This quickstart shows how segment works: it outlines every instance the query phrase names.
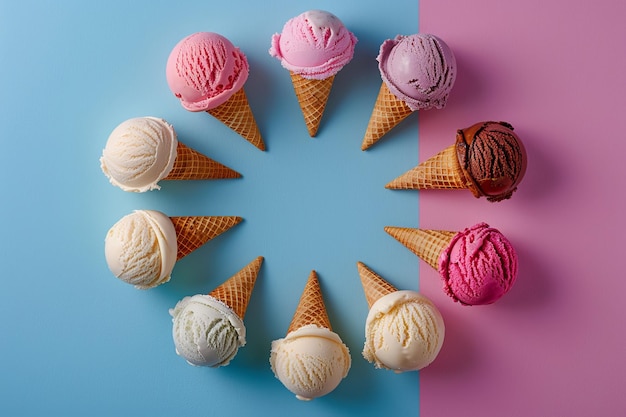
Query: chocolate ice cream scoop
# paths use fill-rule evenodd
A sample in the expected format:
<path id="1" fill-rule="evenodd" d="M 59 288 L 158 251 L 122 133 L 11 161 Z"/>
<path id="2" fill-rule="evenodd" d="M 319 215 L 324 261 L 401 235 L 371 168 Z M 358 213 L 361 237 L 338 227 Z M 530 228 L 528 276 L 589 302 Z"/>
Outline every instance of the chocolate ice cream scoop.
<path id="1" fill-rule="evenodd" d="M 456 153 L 462 170 L 468 181 L 467 186 L 476 197 L 484 196 L 490 201 L 499 201 L 510 198 L 523 177 L 526 169 L 526 153 L 524 147 L 519 138 L 513 131 L 513 127 L 509 123 L 488 121 L 475 124 L 467 128 L 458 130 L 456 138 Z"/>
<path id="2" fill-rule="evenodd" d="M 469 189 L 475 197 L 486 197 L 488 201 L 495 202 L 510 198 L 523 177 L 526 169 L 526 152 L 521 142 L 509 123 L 487 121 L 477 123 L 467 128 L 458 130 L 455 142 L 410 170 L 399 176 L 387 184 L 386 189 Z"/>

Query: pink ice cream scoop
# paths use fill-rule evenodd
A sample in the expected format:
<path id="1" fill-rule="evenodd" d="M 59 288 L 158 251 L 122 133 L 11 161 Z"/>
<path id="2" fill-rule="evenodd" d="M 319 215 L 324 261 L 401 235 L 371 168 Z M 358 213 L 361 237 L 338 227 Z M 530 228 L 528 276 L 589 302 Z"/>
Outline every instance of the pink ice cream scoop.
<path id="1" fill-rule="evenodd" d="M 463 304 L 472 305 L 490 304 L 496 301 L 509 291 L 516 279 L 518 270 L 518 259 L 515 251 L 508 239 L 497 230 L 490 227 L 485 223 L 479 223 L 456 234 L 445 249 L 439 254 L 439 271 L 444 281 L 444 288 L 447 294 Z"/>
<path id="2" fill-rule="evenodd" d="M 329 12 L 318 10 L 312 10 L 303 13 L 289 20 L 284 26 L 282 33 L 273 35 L 271 42 L 270 55 L 277 58 L 286 69 L 305 78 L 312 79 L 325 79 L 335 74 L 352 59 L 357 39 L 343 24 L 338 18 Z"/>
<path id="3" fill-rule="evenodd" d="M 187 110 L 197 112 L 213 109 L 224 103 L 234 94 L 242 88 L 248 77 L 249 68 L 246 56 L 225 37 L 211 32 L 199 32 L 182 39 L 171 52 L 166 65 L 166 75 L 168 84 L 175 96 L 179 98 L 182 106 Z"/>
<path id="4" fill-rule="evenodd" d="M 440 109 L 445 107 L 448 97 L 456 79 L 457 67 L 454 54 L 445 42 L 436 36 L 429 34 L 416 34 L 408 36 L 399 35 L 394 39 L 388 39 L 381 45 L 378 59 L 381 76 L 391 92 L 399 99 L 405 102 L 411 110 L 415 110 L 435 108 Z"/>

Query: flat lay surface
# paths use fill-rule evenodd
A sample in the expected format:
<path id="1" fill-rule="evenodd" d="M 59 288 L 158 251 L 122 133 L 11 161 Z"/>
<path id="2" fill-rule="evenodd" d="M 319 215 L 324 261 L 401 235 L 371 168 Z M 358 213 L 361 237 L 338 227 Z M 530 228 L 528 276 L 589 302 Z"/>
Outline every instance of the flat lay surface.
<path id="1" fill-rule="evenodd" d="M 3 284 L 1 311 L 12 320 L 1 325 L 0 410 L 3 415 L 35 415 L 44 412 L 57 415 L 182 415 L 195 412 L 246 415 L 262 411 L 294 415 L 379 415 L 391 400 L 405 413 L 418 412 L 419 374 L 378 370 L 361 356 L 368 308 L 356 265 L 362 261 L 402 289 L 418 290 L 418 259 L 406 258 L 383 229 L 388 225 L 417 226 L 418 194 L 399 194 L 383 187 L 397 172 L 397 165 L 417 163 L 417 114 L 400 127 L 387 144 L 363 153 L 360 146 L 381 82 L 376 60 L 380 44 L 388 38 L 417 32 L 417 2 L 400 1 L 381 11 L 376 2 L 247 2 L 237 6 L 212 2 L 129 2 L 90 3 L 66 1 L 55 5 L 39 1 L 34 15 L 32 5 L 13 3 L 0 6 L 1 56 L 12 57 L 10 65 L 2 65 L 2 174 L 11 184 L 1 209 L 8 222 L 3 234 L 12 241 L 2 246 Z M 267 149 L 264 153 L 205 112 L 193 113 L 185 110 L 166 84 L 166 63 L 171 50 L 182 38 L 201 30 L 223 34 L 247 56 L 250 72 L 244 87 Z M 147 290 L 138 290 L 113 276 L 104 257 L 104 242 L 108 229 L 122 217 L 136 210 L 158 210 L 169 216 L 241 216 L 243 221 L 175 264 L 169 283 Z M 110 132 L 124 120 L 145 116 L 162 117 L 174 126 L 179 141 L 238 171 L 242 178 L 210 181 L 160 181 L 161 190 L 130 194 L 109 183 L 98 162 Z M 332 328 L 351 351 L 352 365 L 347 376 L 330 395 L 307 402 L 297 400 L 274 375 L 269 365 L 271 341 L 284 337 L 311 271 L 316 270 Z M 337 73 L 316 138 L 309 137 L 288 71 L 269 53 L 272 37 L 291 18 L 309 9 L 323 9 L 334 13 L 358 39 L 352 61 Z M 215 368 L 193 367 L 175 353 L 170 312 L 183 297 L 208 293 L 260 255 L 264 258 L 245 317 L 247 342 L 227 367 Z"/>
<path id="2" fill-rule="evenodd" d="M 436 362 L 420 373 L 420 408 L 423 416 L 585 416 L 594 415 L 617 416 L 626 413 L 626 400 L 620 392 L 625 383 L 623 304 L 620 295 L 626 287 L 617 260 L 623 255 L 619 237 L 626 227 L 620 182 L 626 175 L 622 159 L 624 148 L 618 120 L 622 120 L 626 84 L 620 81 L 626 68 L 624 17 L 626 6 L 619 0 L 603 0 L 593 3 L 554 0 L 502 2 L 489 0 L 466 2 L 450 0 L 420 0 L 420 30 L 439 34 L 455 52 L 459 66 L 457 83 L 444 112 L 419 114 L 419 161 L 454 142 L 455 130 L 481 120 L 505 120 L 512 124 L 526 147 L 528 162 L 527 172 L 512 199 L 492 204 L 474 198 L 466 191 L 444 193 L 420 192 L 419 224 L 426 228 L 464 228 L 484 220 L 505 234 L 519 254 L 519 276 L 512 290 L 494 305 L 468 308 L 448 301 L 437 273 L 424 263 L 420 267 L 420 289 L 440 307 L 447 325 L 446 341 Z"/>
<path id="3" fill-rule="evenodd" d="M 623 110 L 626 32 L 621 24 L 626 8 L 620 0 L 602 0 L 595 3 L 527 0 L 514 2 L 441 0 L 343 1 L 214 3 L 205 1 L 89 3 L 67 0 L 60 2 L 0 2 L 0 123 L 0 175 L 6 180 L 0 212 L 5 220 L 0 248 L 3 271 L 0 308 L 0 415 L 221 415 L 376 416 L 384 415 L 431 416 L 619 416 L 626 413 L 624 343 L 620 295 L 626 286 L 618 266 L 626 206 L 618 194 L 626 173 L 620 158 L 625 151 L 619 128 Z M 459 230 L 484 221 L 510 239 L 519 257 L 519 275 L 512 290 L 491 306 L 463 306 L 444 294 L 439 274 L 385 232 L 385 226 Z M 456 130 L 485 120 L 508 121 L 524 143 L 528 157 L 527 174 L 510 200 L 492 203 L 465 190 L 390 190 L 384 185 L 455 141 Z M 260 150 L 207 113 L 187 111 L 169 89 L 165 68 L 170 52 L 182 38 L 201 30 L 223 34 L 246 55 L 250 69 L 244 88 L 267 150 Z M 415 112 L 367 151 L 360 147 L 382 81 L 376 60 L 382 41 L 419 32 L 439 35 L 455 53 L 458 74 L 446 108 Z M 112 225 L 134 210 L 158 210 L 169 216 L 241 216 L 239 223 L 174 264 L 170 282 L 142 291 L 114 277 L 105 262 L 105 236 Z M 438 307 L 445 325 L 445 338 L 437 359 L 422 371 L 400 373 L 376 368 L 362 357 L 368 306 L 359 278 L 358 261 L 375 271 L 399 290 L 419 291 Z M 163 118 L 174 127 L 179 141 L 242 174 L 240 178 L 197 181 L 160 181 L 161 189 L 132 194 L 112 185 L 100 169 L 100 159 L 109 134 L 124 120 L 145 116 Z M 315 139 L 309 136 L 288 71 L 270 52 L 273 37 L 289 19 L 314 8 L 334 13 L 357 38 L 353 58 L 337 74 Z M 312 271 L 316 272 L 332 327 L 350 351 L 351 369 L 331 394 L 301 402 L 276 378 L 269 364 L 272 341 L 285 337 L 302 292 Z M 245 316 L 246 340 L 227 367 L 193 367 L 175 352 L 170 311 L 183 297 L 209 293 L 258 257 L 264 257 Z"/>

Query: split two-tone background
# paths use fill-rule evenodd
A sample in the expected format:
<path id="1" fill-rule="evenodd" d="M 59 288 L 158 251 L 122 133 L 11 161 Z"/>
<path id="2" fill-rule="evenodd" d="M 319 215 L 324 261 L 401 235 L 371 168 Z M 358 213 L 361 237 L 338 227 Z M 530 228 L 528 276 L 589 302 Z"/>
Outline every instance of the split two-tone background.
<path id="1" fill-rule="evenodd" d="M 3 179 L 0 311 L 0 414 L 5 415 L 237 415 L 278 414 L 308 416 L 384 415 L 445 416 L 618 416 L 626 413 L 625 379 L 622 251 L 621 236 L 625 228 L 622 182 L 626 177 L 622 128 L 626 32 L 621 25 L 626 9 L 620 0 L 591 2 L 555 0 L 483 1 L 437 0 L 401 1 L 323 1 L 222 4 L 196 1 L 88 3 L 69 1 L 0 2 L 0 142 L 0 174 Z M 383 189 L 386 182 L 453 142 L 455 130 L 486 119 L 510 121 L 526 145 L 529 161 L 528 174 L 511 200 L 493 204 L 464 192 L 402 192 Z M 520 253 L 520 275 L 510 294 L 493 306 L 463 307 L 444 296 L 437 274 L 384 232 L 384 225 L 459 229 L 483 220 L 505 233 Z M 165 63 L 170 50 L 181 38 L 198 30 L 223 33 L 247 54 L 251 70 L 245 89 L 269 150 L 263 153 L 207 115 L 184 112 L 166 86 Z M 380 83 L 375 59 L 381 42 L 388 38 L 420 31 L 440 35 L 457 54 L 458 78 L 446 109 L 412 115 L 374 148 L 362 153 L 360 144 Z M 114 222 L 134 209 L 158 209 L 170 215 L 241 215 L 244 222 L 176 264 L 170 283 L 149 291 L 138 291 L 112 277 L 103 256 L 104 234 Z M 398 374 L 374 368 L 361 357 L 366 309 L 355 262 L 362 261 L 401 289 L 419 289 L 439 306 L 447 325 L 446 341 L 436 362 L 419 373 Z M 124 119 L 146 115 L 163 117 L 175 126 L 180 140 L 244 174 L 242 179 L 194 183 L 165 183 L 160 191 L 128 195 L 108 183 L 97 162 L 110 131 Z M 334 12 L 359 39 L 353 61 L 338 74 L 317 139 L 308 138 L 287 72 L 267 52 L 271 37 L 292 16 L 314 7 Z M 332 394 L 308 403 L 298 401 L 272 375 L 268 362 L 270 341 L 284 335 L 309 272 L 317 270 L 333 327 L 351 349 L 353 364 L 349 375 Z M 174 353 L 168 310 L 183 296 L 209 291 L 259 255 L 266 257 L 247 313 L 248 342 L 228 368 L 192 368 Z"/>

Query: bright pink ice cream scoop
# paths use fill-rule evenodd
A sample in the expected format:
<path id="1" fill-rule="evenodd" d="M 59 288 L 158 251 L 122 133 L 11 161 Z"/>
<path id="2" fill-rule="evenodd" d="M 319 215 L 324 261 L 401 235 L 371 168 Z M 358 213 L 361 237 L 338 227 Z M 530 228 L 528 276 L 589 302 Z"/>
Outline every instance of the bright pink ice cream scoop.
<path id="1" fill-rule="evenodd" d="M 231 96 L 242 88 L 248 77 L 249 68 L 246 56 L 225 37 L 211 32 L 199 32 L 182 39 L 171 52 L 166 65 L 166 75 L 168 84 L 175 96 L 179 98 L 182 106 L 187 110 L 197 112 L 210 110 L 226 102 Z"/>
<path id="2" fill-rule="evenodd" d="M 283 67 L 305 78 L 312 79 L 325 79 L 335 74 L 352 59 L 357 39 L 343 24 L 338 18 L 329 12 L 318 10 L 312 10 L 303 13 L 287 21 L 281 34 L 273 34 L 271 42 L 270 55 L 280 60 Z"/>
<path id="3" fill-rule="evenodd" d="M 439 271 L 444 281 L 444 288 L 447 294 L 460 303 L 468 305 L 480 305 L 494 303 L 510 290 L 516 279 L 518 270 L 518 260 L 515 250 L 505 236 L 497 230 L 490 227 L 485 223 L 479 223 L 460 232 L 455 235 L 446 249 L 442 251 L 439 257 Z"/>
<path id="4" fill-rule="evenodd" d="M 390 91 L 399 99 L 405 102 L 411 110 L 415 110 L 435 108 L 439 109 L 445 107 L 450 92 L 456 79 L 457 67 L 455 57 L 448 45 L 442 39 L 430 34 L 416 34 L 408 36 L 399 35 L 394 39 L 388 39 L 381 45 L 379 54 L 377 58 L 382 79 L 387 85 Z"/>

